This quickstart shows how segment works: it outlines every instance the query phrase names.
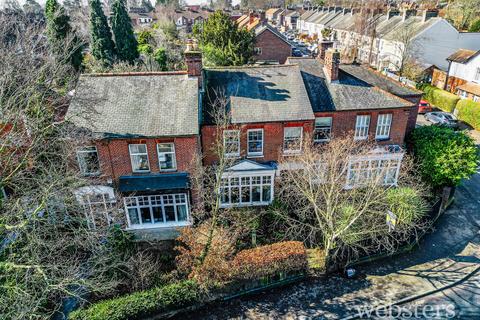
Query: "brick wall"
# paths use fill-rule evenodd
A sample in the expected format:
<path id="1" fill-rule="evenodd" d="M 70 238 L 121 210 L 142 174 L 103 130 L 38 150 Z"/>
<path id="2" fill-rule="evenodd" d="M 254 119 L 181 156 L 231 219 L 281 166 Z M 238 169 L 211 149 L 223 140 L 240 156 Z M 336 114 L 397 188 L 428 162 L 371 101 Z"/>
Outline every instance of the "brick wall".
<path id="1" fill-rule="evenodd" d="M 255 48 L 261 48 L 261 54 L 253 56 L 256 61 L 261 60 L 272 60 L 277 61 L 281 64 L 284 64 L 286 60 L 291 54 L 291 46 L 281 39 L 276 35 L 267 29 L 256 38 Z"/>
<path id="2" fill-rule="evenodd" d="M 132 173 L 132 170 L 128 144 L 147 144 L 148 155 L 150 166 L 150 173 L 156 174 L 161 173 L 159 169 L 158 156 L 156 145 L 157 143 L 172 142 L 175 144 L 175 149 L 177 168 L 177 172 L 191 172 L 192 163 L 195 153 L 199 151 L 199 138 L 196 136 L 191 136 L 187 137 L 165 138 L 129 139 L 122 139 L 102 140 L 97 142 L 96 144 L 99 155 L 102 177 L 106 178 L 110 178 L 117 182 L 118 178 L 123 175 L 130 175 L 139 173 Z M 171 171 L 164 173 L 172 173 Z"/>
<path id="3" fill-rule="evenodd" d="M 376 130 L 378 114 L 392 113 L 392 122 L 390 132 L 390 139 L 379 141 L 378 144 L 397 144 L 401 145 L 404 143 L 409 117 L 412 111 L 410 107 L 403 109 L 376 110 L 354 111 L 341 111 L 326 113 L 327 112 L 315 113 L 315 117 L 328 116 L 332 116 L 332 137 L 348 135 L 353 135 L 354 133 L 357 115 L 370 115 L 369 138 L 374 139 Z"/>
<path id="4" fill-rule="evenodd" d="M 241 125 L 237 127 L 233 127 L 230 129 L 239 129 L 241 133 L 240 136 L 240 158 L 247 158 L 247 130 L 250 129 L 259 129 L 263 128 L 264 132 L 264 136 L 263 157 L 248 157 L 254 161 L 278 161 L 283 155 L 283 131 L 284 127 L 299 126 L 303 126 L 303 135 L 311 135 L 313 131 L 313 121 L 303 121 L 299 122 L 274 122 L 270 123 L 248 124 Z M 208 165 L 213 163 L 216 159 L 215 155 L 212 152 L 212 148 L 215 144 L 216 126 L 211 125 L 202 127 L 202 147 L 204 155 L 204 164 Z"/>

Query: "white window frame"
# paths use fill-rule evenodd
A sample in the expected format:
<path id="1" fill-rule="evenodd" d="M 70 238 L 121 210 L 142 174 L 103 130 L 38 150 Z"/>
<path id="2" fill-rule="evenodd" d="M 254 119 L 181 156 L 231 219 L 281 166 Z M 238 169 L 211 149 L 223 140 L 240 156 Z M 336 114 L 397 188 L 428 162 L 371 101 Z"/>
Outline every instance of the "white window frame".
<path id="1" fill-rule="evenodd" d="M 260 47 L 254 47 L 254 55 L 261 55 L 262 53 L 262 48 Z"/>
<path id="2" fill-rule="evenodd" d="M 377 120 L 376 133 L 375 138 L 378 140 L 388 140 L 390 137 L 391 126 L 393 118 L 393 114 L 391 113 L 383 113 L 378 115 Z"/>
<path id="3" fill-rule="evenodd" d="M 303 136 L 303 127 L 301 126 L 292 126 L 290 127 L 284 127 L 283 144 L 283 154 L 286 155 L 292 155 L 299 154 L 302 152 Z M 286 134 L 287 130 L 292 129 L 297 129 L 299 128 L 300 130 L 300 135 L 299 140 L 300 138 L 299 148 L 297 149 L 286 149 Z"/>
<path id="4" fill-rule="evenodd" d="M 248 130 L 247 131 L 247 156 L 252 157 L 261 157 L 263 156 L 264 146 L 264 130 L 262 129 L 250 129 Z M 259 152 L 251 152 L 250 149 L 250 144 L 251 142 L 255 142 L 257 140 L 251 140 L 250 137 L 250 133 L 254 133 L 255 132 L 261 132 L 261 151 Z"/>
<path id="5" fill-rule="evenodd" d="M 148 149 L 147 144 L 143 144 L 139 143 L 140 144 L 130 144 L 128 145 L 130 157 L 132 172 L 139 173 L 141 173 L 150 172 L 151 167 L 150 166 L 148 153 Z M 134 165 L 133 157 L 136 156 L 140 156 L 142 155 L 146 155 L 147 157 L 148 170 L 135 170 Z M 145 153 L 132 153 L 131 146 L 135 146 L 133 145 L 144 145 L 145 147 Z"/>
<path id="6" fill-rule="evenodd" d="M 84 147 L 77 148 L 76 153 L 77 157 L 77 161 L 81 174 L 85 176 L 92 176 L 99 175 L 100 173 L 100 160 L 98 155 L 98 151 L 96 147 L 97 146 L 82 146 Z M 88 153 L 95 153 L 97 158 L 98 166 L 98 170 L 94 172 L 86 172 L 86 169 L 83 164 L 83 160 L 82 155 Z M 89 148 L 94 148 L 91 150 L 85 150 Z"/>
<path id="7" fill-rule="evenodd" d="M 273 202 L 274 194 L 274 181 L 275 171 L 271 171 L 257 172 L 230 172 L 222 174 L 222 184 L 219 191 L 220 201 L 220 207 L 224 208 L 235 207 L 262 206 L 268 205 Z M 260 201 L 253 201 L 253 187 L 260 187 Z M 246 202 L 242 201 L 242 193 L 243 189 L 248 189 L 250 201 Z M 232 189 L 238 188 L 238 202 L 232 203 Z M 264 186 L 270 187 L 269 201 L 264 201 Z M 225 190 L 228 195 L 228 202 L 223 202 L 222 199 Z M 246 180 L 248 180 L 248 184 L 242 184 Z M 259 179 L 259 182 L 255 182 L 254 179 Z"/>
<path id="8" fill-rule="evenodd" d="M 480 102 L 480 96 L 474 95 L 473 97 L 473 101 L 476 102 Z"/>
<path id="9" fill-rule="evenodd" d="M 83 207 L 85 216 L 87 220 L 89 228 L 96 229 L 95 215 L 99 213 L 103 215 L 108 225 L 109 225 L 113 222 L 113 218 L 110 213 L 114 210 L 114 205 L 116 202 L 115 194 L 112 187 L 99 185 L 92 186 L 88 186 L 82 187 L 77 189 L 73 192 L 76 198 L 78 203 Z M 96 200 L 92 201 L 93 196 L 98 196 L 102 196 L 100 201 Z"/>
<path id="10" fill-rule="evenodd" d="M 355 132 L 354 139 L 357 140 L 364 140 L 368 139 L 370 120 L 371 116 L 369 115 L 357 115 L 356 117 Z M 362 119 L 366 119 L 367 120 L 362 120 Z"/>
<path id="11" fill-rule="evenodd" d="M 224 130 L 223 133 L 223 140 L 225 152 L 225 156 L 228 157 L 239 157 L 240 155 L 240 130 Z M 230 134 L 232 133 L 236 135 L 237 143 L 237 152 L 227 153 L 226 137 L 226 134 Z"/>
<path id="12" fill-rule="evenodd" d="M 146 195 L 133 196 L 124 198 L 124 203 L 125 213 L 128 226 L 126 230 L 145 229 L 186 226 L 191 225 L 189 198 L 187 193 L 176 193 L 174 194 Z M 166 214 L 165 207 L 167 206 L 173 206 L 174 210 L 175 222 L 166 222 Z M 186 206 L 186 213 L 187 217 L 185 221 L 178 221 L 178 213 L 177 206 L 184 205 Z M 154 222 L 153 208 L 158 206 L 161 210 L 164 222 Z M 142 223 L 141 208 L 149 208 L 151 223 Z M 136 209 L 137 218 L 140 224 L 132 224 L 128 209 Z M 168 196 L 173 197 L 173 203 L 165 203 Z M 178 202 L 177 196 L 182 196 L 185 201 Z M 140 200 L 148 202 L 147 204 L 141 204 Z"/>
<path id="13" fill-rule="evenodd" d="M 331 134 L 333 121 L 333 117 L 329 116 L 320 116 L 322 117 L 317 117 L 315 118 L 314 129 L 314 142 L 327 142 L 331 140 Z M 330 125 L 328 128 L 328 138 L 324 139 L 315 139 L 317 131 L 323 130 L 324 132 L 327 127 L 325 126 L 320 127 L 320 125 L 317 129 L 317 125 L 316 120 L 323 118 L 329 118 L 330 120 Z"/>
<path id="14" fill-rule="evenodd" d="M 172 171 L 176 171 L 177 169 L 176 153 L 175 148 L 175 144 L 172 142 L 167 142 L 165 143 L 157 143 L 157 148 L 158 162 L 159 170 L 165 172 Z M 173 156 L 173 168 L 163 169 L 161 167 L 161 161 L 160 156 L 166 154 L 172 154 Z M 172 151 L 168 152 L 160 152 L 159 150 L 159 146 L 161 145 L 171 145 L 172 149 Z"/>
<path id="15" fill-rule="evenodd" d="M 474 78 L 474 81 L 479 82 L 480 82 L 480 67 L 477 67 L 476 70 Z"/>
<path id="16" fill-rule="evenodd" d="M 404 153 L 380 153 L 372 155 L 360 157 L 352 157 L 349 162 L 345 188 L 348 189 L 364 186 L 369 179 L 379 179 L 380 184 L 386 186 L 396 186 L 398 181 L 399 174 Z M 354 168 L 356 164 L 361 164 L 362 166 L 358 168 Z M 376 176 L 380 173 L 380 177 Z"/>

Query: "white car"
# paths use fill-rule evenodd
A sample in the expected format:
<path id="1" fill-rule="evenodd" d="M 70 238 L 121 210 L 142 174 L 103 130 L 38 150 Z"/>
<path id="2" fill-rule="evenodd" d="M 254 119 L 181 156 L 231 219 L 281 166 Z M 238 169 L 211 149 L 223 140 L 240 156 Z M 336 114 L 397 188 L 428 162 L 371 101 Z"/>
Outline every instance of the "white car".
<path id="1" fill-rule="evenodd" d="M 453 115 L 449 113 L 445 112 L 440 112 L 434 111 L 436 112 L 430 112 L 425 114 L 425 119 L 430 122 L 434 124 L 445 125 L 450 127 L 454 127 L 458 126 L 458 122 L 457 118 Z"/>

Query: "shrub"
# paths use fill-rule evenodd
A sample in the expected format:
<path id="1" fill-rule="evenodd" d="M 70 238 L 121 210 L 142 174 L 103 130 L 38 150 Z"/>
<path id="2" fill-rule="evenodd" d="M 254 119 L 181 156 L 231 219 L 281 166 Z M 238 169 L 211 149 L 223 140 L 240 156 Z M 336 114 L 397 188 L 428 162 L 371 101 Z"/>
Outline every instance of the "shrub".
<path id="1" fill-rule="evenodd" d="M 402 187 L 400 188 L 395 188 L 389 189 L 386 196 L 387 198 L 387 204 L 389 208 L 397 217 L 399 223 L 405 225 L 410 225 L 418 220 L 425 215 L 428 209 L 427 204 L 420 194 L 419 191 L 412 188 L 406 187 Z"/>
<path id="2" fill-rule="evenodd" d="M 479 19 L 475 21 L 470 25 L 470 26 L 468 31 L 471 32 L 480 32 L 480 19 Z"/>
<path id="3" fill-rule="evenodd" d="M 422 89 L 424 93 L 423 97 L 430 102 L 430 103 L 444 111 L 449 112 L 453 112 L 457 103 L 460 99 L 458 96 L 449 92 L 427 84 L 426 85 L 422 85 Z"/>
<path id="4" fill-rule="evenodd" d="M 434 187 L 451 186 L 455 186 L 459 184 L 462 179 L 468 178 L 475 173 L 480 158 L 473 139 L 463 132 L 456 132 L 448 127 L 430 126 L 424 126 L 414 130 L 412 136 L 412 145 L 414 154 L 420 165 L 420 171 L 424 179 Z"/>
<path id="5" fill-rule="evenodd" d="M 263 277 L 272 276 L 281 272 L 285 273 L 306 271 L 308 263 L 306 250 L 302 242 L 292 241 L 287 241 L 240 251 L 234 258 L 231 264 L 232 278 L 234 280 L 259 279 Z"/>
<path id="6" fill-rule="evenodd" d="M 199 289 L 197 285 L 194 281 L 185 281 L 145 291 L 138 292 L 128 295 L 95 303 L 86 309 L 78 310 L 71 313 L 69 319 L 76 320 L 117 320 L 140 319 L 146 316 L 171 310 L 193 304 L 199 300 Z"/>
<path id="7" fill-rule="evenodd" d="M 457 115 L 458 119 L 464 121 L 475 129 L 480 130 L 480 103 L 464 99 L 466 100 L 460 100 L 456 106 L 456 110 L 458 111 Z"/>

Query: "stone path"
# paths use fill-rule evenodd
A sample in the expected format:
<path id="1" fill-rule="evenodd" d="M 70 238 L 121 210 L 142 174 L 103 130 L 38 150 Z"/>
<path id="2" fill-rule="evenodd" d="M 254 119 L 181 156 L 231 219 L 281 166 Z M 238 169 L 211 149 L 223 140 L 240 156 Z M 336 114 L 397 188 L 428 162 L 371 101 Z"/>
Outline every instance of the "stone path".
<path id="1" fill-rule="evenodd" d="M 463 278 L 480 266 L 480 172 L 456 190 L 456 201 L 437 223 L 437 230 L 426 236 L 419 248 L 410 253 L 383 260 L 358 268 L 361 273 L 365 275 L 364 279 L 349 280 L 339 277 L 333 277 L 323 280 L 310 280 L 285 288 L 209 306 L 192 314 L 180 315 L 180 319 L 340 319 L 354 315 L 362 308 L 368 308 L 389 304 L 404 298 L 441 288 Z M 472 299 L 478 299 L 475 292 Z M 426 298 L 422 303 L 428 303 Z"/>

